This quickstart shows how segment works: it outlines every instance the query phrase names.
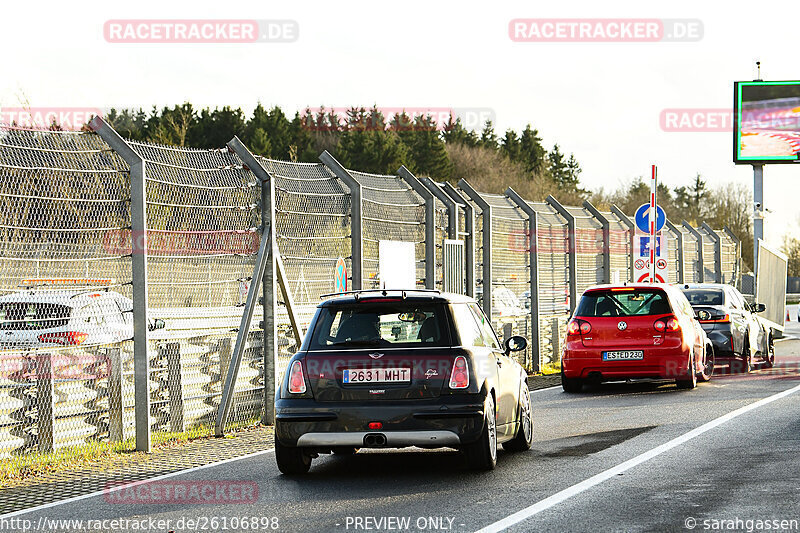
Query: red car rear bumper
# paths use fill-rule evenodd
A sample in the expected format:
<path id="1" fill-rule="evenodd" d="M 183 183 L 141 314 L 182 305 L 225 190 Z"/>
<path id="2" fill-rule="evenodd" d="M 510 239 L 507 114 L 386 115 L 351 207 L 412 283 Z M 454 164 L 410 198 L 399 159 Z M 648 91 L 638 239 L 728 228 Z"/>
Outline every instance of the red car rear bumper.
<path id="1" fill-rule="evenodd" d="M 567 347 L 562 357 L 562 368 L 566 378 L 592 378 L 604 380 L 635 378 L 651 378 L 674 379 L 686 376 L 688 371 L 690 358 L 690 349 L 682 347 L 664 347 L 653 346 L 643 349 L 644 355 L 642 360 L 603 361 L 602 352 L 609 350 L 618 350 L 623 348 L 574 348 Z"/>

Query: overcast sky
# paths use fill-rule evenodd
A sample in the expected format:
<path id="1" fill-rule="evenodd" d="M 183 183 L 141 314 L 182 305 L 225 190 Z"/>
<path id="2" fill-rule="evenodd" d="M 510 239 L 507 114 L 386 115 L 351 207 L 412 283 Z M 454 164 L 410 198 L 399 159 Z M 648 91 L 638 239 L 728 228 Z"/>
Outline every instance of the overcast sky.
<path id="1" fill-rule="evenodd" d="M 663 110 L 676 108 L 723 109 L 732 107 L 733 81 L 755 79 L 755 60 L 761 60 L 763 80 L 798 79 L 796 2 L 733 3 L 688 1 L 654 2 L 488 2 L 406 1 L 402 3 L 362 2 L 215 2 L 205 7 L 197 2 L 163 1 L 104 2 L 6 2 L 0 39 L 5 50 L 0 81 L 0 107 L 134 107 L 171 106 L 188 100 L 197 107 L 231 105 L 250 113 L 257 102 L 280 106 L 288 113 L 310 106 L 448 107 L 492 109 L 499 134 L 507 128 L 521 129 L 529 122 L 538 129 L 548 149 L 557 141 L 565 152 L 573 152 L 582 165 L 584 187 L 612 189 L 633 178 L 648 175 L 651 163 L 658 163 L 660 180 L 671 187 L 687 185 L 699 171 L 712 186 L 736 181 L 752 188 L 752 167 L 733 165 L 731 132 L 666 132 L 659 121 Z M 110 19 L 219 19 L 294 20 L 299 26 L 299 38 L 292 43 L 194 44 L 109 43 L 104 39 L 103 24 Z M 509 21 L 519 18 L 700 19 L 704 36 L 692 42 L 599 43 L 585 42 L 513 42 L 509 35 Z M 765 167 L 766 236 L 769 243 L 778 245 L 784 233 L 800 234 L 800 164 Z"/>

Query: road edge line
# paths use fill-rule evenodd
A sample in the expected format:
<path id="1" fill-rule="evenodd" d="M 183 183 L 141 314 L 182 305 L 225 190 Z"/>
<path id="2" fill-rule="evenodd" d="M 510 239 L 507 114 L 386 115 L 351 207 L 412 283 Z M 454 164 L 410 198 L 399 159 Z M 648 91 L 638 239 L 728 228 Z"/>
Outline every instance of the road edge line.
<path id="1" fill-rule="evenodd" d="M 624 472 L 660 455 L 741 415 L 782 398 L 786 397 L 800 390 L 800 384 L 796 386 L 737 409 L 702 425 L 669 441 L 582 481 L 558 492 L 534 504 L 480 529 L 475 533 L 493 533 L 502 531 L 560 503 Z"/>

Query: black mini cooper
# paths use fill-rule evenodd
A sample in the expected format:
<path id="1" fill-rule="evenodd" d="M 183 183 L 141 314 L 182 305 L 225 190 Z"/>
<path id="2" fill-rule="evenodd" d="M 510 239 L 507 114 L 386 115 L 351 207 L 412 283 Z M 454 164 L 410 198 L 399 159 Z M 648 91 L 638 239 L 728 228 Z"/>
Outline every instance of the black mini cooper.
<path id="1" fill-rule="evenodd" d="M 522 451 L 530 449 L 533 437 L 530 397 L 524 369 L 509 355 L 527 346 L 525 337 L 513 336 L 501 346 L 490 324 L 475 300 L 463 296 L 423 290 L 385 290 L 347 293 L 320 303 L 300 349 L 290 360 L 282 383 L 276 394 L 275 453 L 279 469 L 286 474 L 305 474 L 318 453 L 354 454 L 359 448 L 448 447 L 461 449 L 473 469 L 493 469 L 496 464 L 498 442 L 507 450 Z"/>

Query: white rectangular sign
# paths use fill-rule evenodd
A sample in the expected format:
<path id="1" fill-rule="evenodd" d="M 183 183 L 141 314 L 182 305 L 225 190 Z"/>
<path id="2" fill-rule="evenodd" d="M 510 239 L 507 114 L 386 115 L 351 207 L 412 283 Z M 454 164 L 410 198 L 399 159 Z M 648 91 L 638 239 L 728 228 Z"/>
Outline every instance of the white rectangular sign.
<path id="1" fill-rule="evenodd" d="M 637 230 L 634 236 L 634 271 L 633 282 L 642 283 L 651 283 L 650 256 L 650 235 Z M 660 233 L 657 236 L 656 255 L 656 283 L 669 283 L 668 270 L 668 239 Z"/>
<path id="2" fill-rule="evenodd" d="M 416 289 L 416 271 L 415 248 L 414 243 L 408 242 L 380 240 L 379 245 L 379 272 L 380 288 L 391 289 Z"/>

